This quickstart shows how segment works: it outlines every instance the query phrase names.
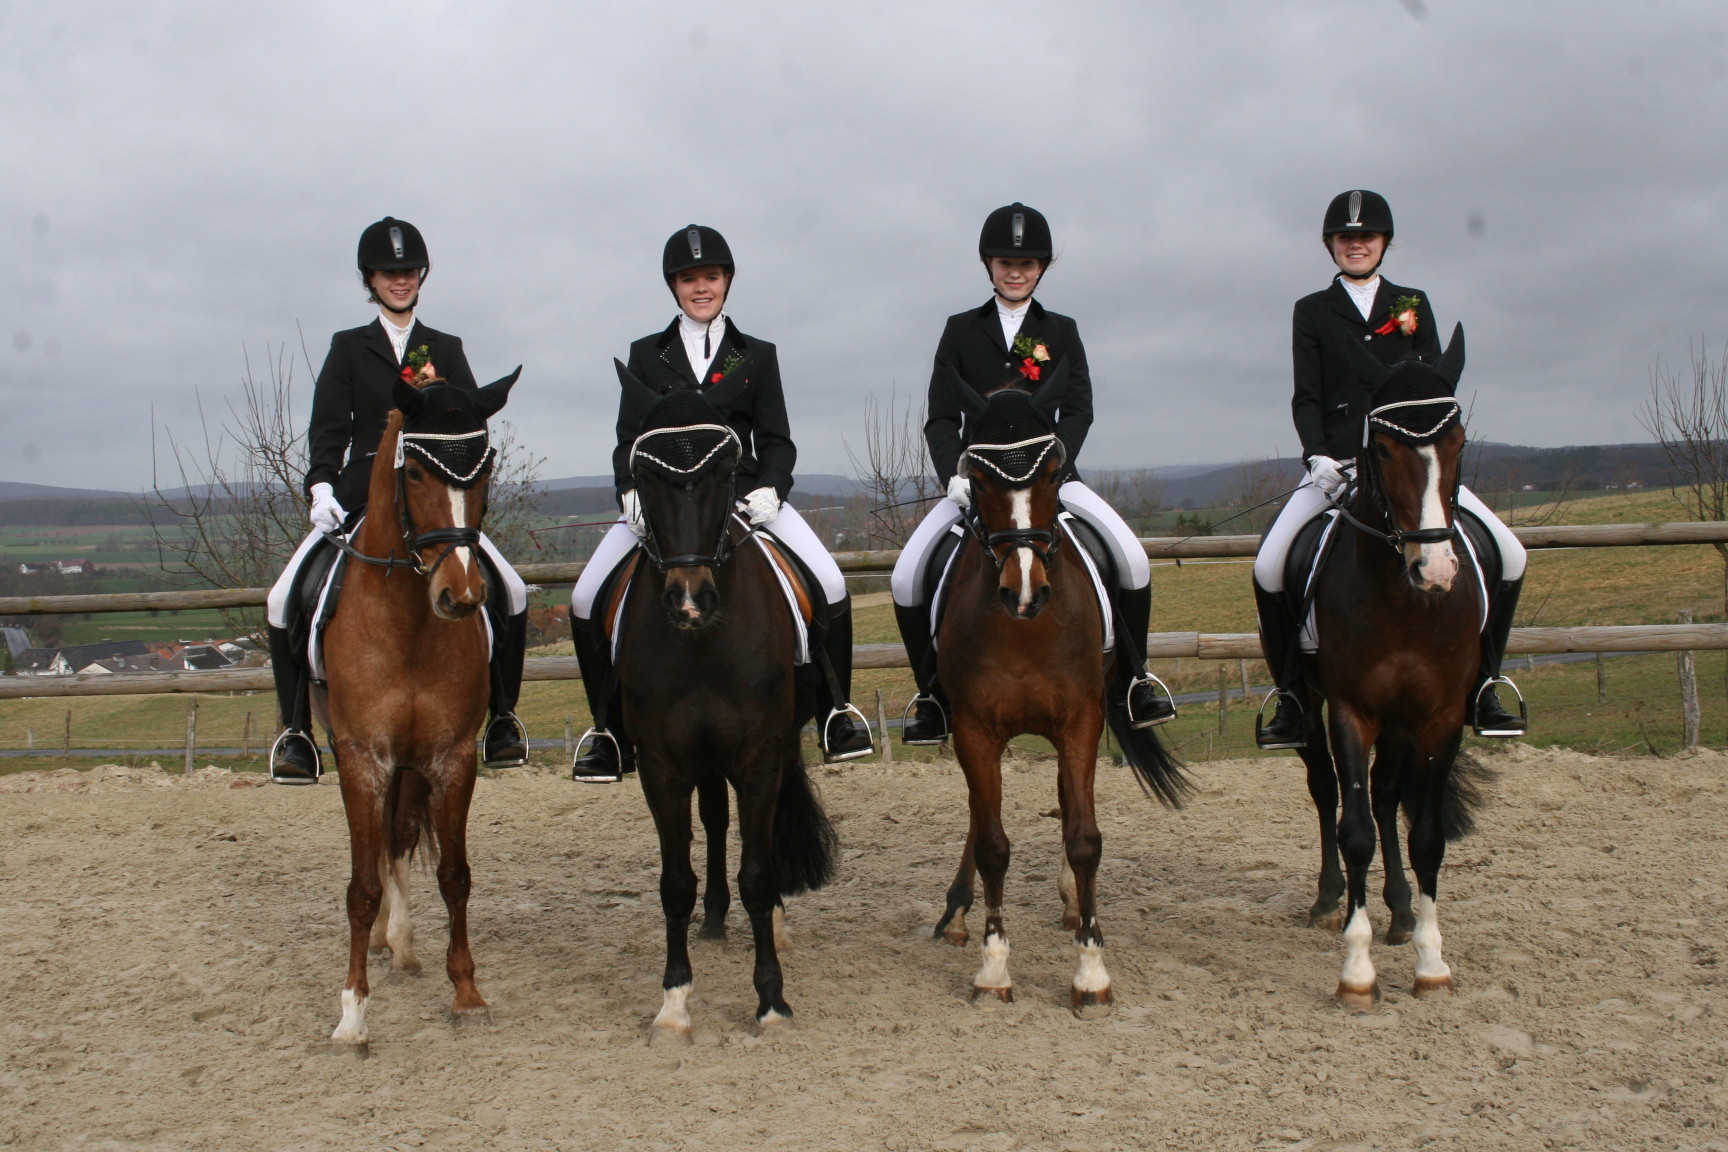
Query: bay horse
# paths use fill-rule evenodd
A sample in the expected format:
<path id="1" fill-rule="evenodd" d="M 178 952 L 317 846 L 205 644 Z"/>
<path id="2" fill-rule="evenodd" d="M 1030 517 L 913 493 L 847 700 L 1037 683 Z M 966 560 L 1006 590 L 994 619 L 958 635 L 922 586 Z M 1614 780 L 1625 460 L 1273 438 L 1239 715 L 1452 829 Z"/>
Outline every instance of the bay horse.
<path id="1" fill-rule="evenodd" d="M 636 741 L 637 772 L 658 833 L 662 867 L 660 891 L 667 935 L 662 1004 L 649 1035 L 690 1040 L 689 996 L 694 982 L 687 937 L 698 890 L 691 862 L 691 794 L 696 793 L 708 851 L 702 936 L 723 940 L 730 897 L 725 867 L 730 788 L 736 793 L 741 849 L 737 884 L 753 932 L 757 1029 L 767 1031 L 791 1018 L 778 952 L 784 945 L 782 897 L 822 887 L 833 875 L 838 840 L 805 771 L 799 731 L 815 712 L 815 699 L 795 675 L 797 629 L 773 562 L 734 510 L 734 479 L 743 451 L 737 435 L 725 423 L 721 396 L 678 387 L 659 398 L 619 365 L 619 377 L 644 413 L 629 462 L 647 529 L 622 606 L 609 612 L 619 630 L 616 669 L 625 724 Z"/>
<path id="2" fill-rule="evenodd" d="M 1388 367 L 1363 354 L 1357 372 L 1373 388 L 1353 495 L 1346 497 L 1310 594 L 1319 650 L 1304 659 L 1307 783 L 1320 820 L 1321 868 L 1310 923 L 1344 932 L 1345 958 L 1334 996 L 1346 1008 L 1365 1011 L 1380 995 L 1370 951 L 1373 931 L 1367 908 L 1367 876 L 1378 842 L 1386 871 L 1383 896 L 1391 912 L 1387 944 L 1415 941 L 1414 995 L 1450 993 L 1454 982 L 1441 952 L 1436 886 L 1446 843 L 1469 832 L 1488 772 L 1461 748 L 1467 701 L 1479 667 L 1479 635 L 1486 612 L 1485 584 L 1471 553 L 1461 546 L 1454 505 L 1466 437 L 1455 392 L 1465 358 L 1461 325 L 1435 366 L 1412 359 Z M 1399 810 L 1408 821 L 1408 855 L 1420 892 L 1414 912 L 1400 844 Z"/>
<path id="3" fill-rule="evenodd" d="M 1062 876 L 1063 927 L 1073 932 L 1079 955 L 1069 1000 L 1076 1015 L 1102 1015 L 1114 1001 L 1098 923 L 1095 879 L 1103 844 L 1094 809 L 1094 776 L 1100 738 L 1108 722 L 1141 786 L 1170 806 L 1178 806 L 1190 783 L 1152 729 L 1135 729 L 1125 711 L 1126 691 L 1106 690 L 1117 678 L 1113 653 L 1105 651 L 1104 623 L 1089 560 L 1059 518 L 1058 488 L 1066 451 L 1054 431 L 1053 413 L 1059 405 L 1063 378 L 1058 370 L 1034 395 L 1009 386 L 982 397 L 954 376 L 948 383 L 958 389 L 968 413 L 969 445 L 961 458 L 961 472 L 971 480 L 972 502 L 938 630 L 937 674 L 952 704 L 954 749 L 967 781 L 970 819 L 961 861 L 934 935 L 958 946 L 969 941 L 965 918 L 973 902 L 973 873 L 982 875 L 986 915 L 981 968 L 973 980 L 973 995 L 1014 999 L 1002 903 L 1011 846 L 1001 821 L 1002 755 L 1011 737 L 1029 733 L 1047 738 L 1058 752 L 1057 787 L 1063 844 Z"/>
<path id="4" fill-rule="evenodd" d="M 489 444 L 486 420 L 504 405 L 518 372 L 475 391 L 432 380 L 419 389 L 400 380 L 370 476 L 366 514 L 350 540 L 332 537 L 347 558 L 341 595 L 322 636 L 327 688 L 317 696 L 336 756 L 350 840 L 351 872 L 346 901 L 350 929 L 349 966 L 333 1048 L 367 1050 L 368 945 L 390 948 L 392 971 L 418 973 L 408 905 L 408 863 L 418 849 L 432 853 L 450 925 L 446 969 L 454 987 L 453 1019 L 458 1025 L 485 1019 L 489 1007 L 476 986 L 467 930 L 470 871 L 464 838 L 477 767 L 476 737 L 487 711 L 489 688 L 487 628 L 481 608 L 488 594 L 477 549 L 495 451 Z"/>

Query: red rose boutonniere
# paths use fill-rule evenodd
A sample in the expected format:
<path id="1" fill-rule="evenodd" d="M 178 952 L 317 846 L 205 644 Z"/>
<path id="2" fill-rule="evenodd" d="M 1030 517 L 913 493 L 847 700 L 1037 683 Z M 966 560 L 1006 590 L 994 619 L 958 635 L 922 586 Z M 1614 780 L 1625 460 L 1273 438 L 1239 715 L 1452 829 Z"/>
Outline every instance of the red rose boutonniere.
<path id="1" fill-rule="evenodd" d="M 1028 336 L 1015 336 L 1012 347 L 1012 353 L 1022 361 L 1016 368 L 1026 380 L 1036 382 L 1040 380 L 1043 368 L 1051 359 L 1050 353 L 1044 343 Z"/>
<path id="2" fill-rule="evenodd" d="M 1391 306 L 1389 319 L 1374 331 L 1378 335 L 1387 335 L 1397 332 L 1407 337 L 1414 335 L 1418 327 L 1418 319 L 1417 310 L 1421 303 L 1421 297 L 1414 295 L 1407 295 L 1395 299 Z"/>
<path id="3" fill-rule="evenodd" d="M 423 344 L 407 352 L 401 374 L 403 381 L 417 386 L 426 381 L 436 378 L 436 371 L 430 359 L 429 347 Z"/>
<path id="4" fill-rule="evenodd" d="M 712 373 L 710 377 L 710 384 L 718 383 L 727 375 L 744 363 L 745 357 L 737 351 L 729 353 L 722 362 L 719 370 Z"/>

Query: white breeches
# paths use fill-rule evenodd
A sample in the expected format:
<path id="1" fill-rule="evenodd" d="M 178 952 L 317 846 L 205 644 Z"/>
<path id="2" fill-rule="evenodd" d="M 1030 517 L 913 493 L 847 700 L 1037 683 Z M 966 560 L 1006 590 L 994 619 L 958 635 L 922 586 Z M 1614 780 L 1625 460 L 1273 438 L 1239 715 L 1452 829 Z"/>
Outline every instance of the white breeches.
<path id="1" fill-rule="evenodd" d="M 776 518 L 766 526 L 773 536 L 799 557 L 816 577 L 831 610 L 841 606 L 848 596 L 844 577 L 829 552 L 790 503 L 784 501 Z M 572 615 L 585 620 L 591 618 L 595 598 L 607 577 L 625 558 L 639 541 L 621 517 L 608 531 L 588 561 L 571 594 Z"/>
<path id="2" fill-rule="evenodd" d="M 301 566 L 314 547 L 326 540 L 321 531 L 313 530 L 302 542 L 272 587 L 267 599 L 267 621 L 274 627 L 286 627 L 290 599 Z M 527 586 L 491 541 L 482 533 L 479 546 L 489 559 L 503 586 L 507 600 L 505 616 L 516 616 L 527 610 L 528 600 Z"/>
<path id="3" fill-rule="evenodd" d="M 1104 539 L 1113 556 L 1120 586 L 1129 590 L 1145 589 L 1150 579 L 1149 564 L 1143 547 L 1137 537 L 1114 509 L 1079 481 L 1069 481 L 1060 487 L 1059 498 L 1066 509 L 1096 529 Z M 912 535 L 903 549 L 891 576 L 891 588 L 894 602 L 904 607 L 914 607 L 922 603 L 924 570 L 935 544 L 961 517 L 960 506 L 945 497 L 938 501 Z"/>
<path id="4" fill-rule="evenodd" d="M 1253 572 L 1255 583 L 1266 592 L 1277 593 L 1284 591 L 1284 570 L 1289 549 L 1303 526 L 1330 506 L 1328 499 L 1310 480 L 1305 480 L 1292 494 L 1265 535 L 1256 557 Z M 1522 579 L 1526 566 L 1526 551 L 1516 537 L 1483 502 L 1466 487 L 1460 486 L 1456 504 L 1476 515 L 1489 530 L 1498 548 L 1502 580 Z"/>

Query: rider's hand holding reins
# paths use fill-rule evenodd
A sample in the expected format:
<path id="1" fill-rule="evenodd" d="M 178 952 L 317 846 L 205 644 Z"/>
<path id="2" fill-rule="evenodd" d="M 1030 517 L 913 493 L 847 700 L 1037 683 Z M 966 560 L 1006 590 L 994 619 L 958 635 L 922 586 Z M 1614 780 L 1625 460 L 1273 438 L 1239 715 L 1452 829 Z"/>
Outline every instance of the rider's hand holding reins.
<path id="1" fill-rule="evenodd" d="M 636 490 L 632 488 L 624 492 L 620 499 L 621 511 L 630 530 L 637 538 L 646 538 L 648 533 L 647 525 L 642 513 L 639 496 Z"/>
<path id="2" fill-rule="evenodd" d="M 340 530 L 346 517 L 346 512 L 333 496 L 333 486 L 325 481 L 311 486 L 310 493 L 312 500 L 310 511 L 310 521 L 314 528 L 325 533 L 334 533 Z"/>
<path id="3" fill-rule="evenodd" d="M 1312 483 L 1328 496 L 1335 494 L 1346 482 L 1346 476 L 1339 462 L 1327 456 L 1316 455 L 1309 458 L 1309 477 Z"/>
<path id="4" fill-rule="evenodd" d="M 747 493 L 740 502 L 746 512 L 750 525 L 757 526 L 772 522 L 778 515 L 781 502 L 774 487 L 764 486 Z"/>
<path id="5" fill-rule="evenodd" d="M 955 474 L 950 480 L 947 487 L 947 497 L 962 508 L 969 508 L 971 503 L 970 482 L 967 478 Z"/>

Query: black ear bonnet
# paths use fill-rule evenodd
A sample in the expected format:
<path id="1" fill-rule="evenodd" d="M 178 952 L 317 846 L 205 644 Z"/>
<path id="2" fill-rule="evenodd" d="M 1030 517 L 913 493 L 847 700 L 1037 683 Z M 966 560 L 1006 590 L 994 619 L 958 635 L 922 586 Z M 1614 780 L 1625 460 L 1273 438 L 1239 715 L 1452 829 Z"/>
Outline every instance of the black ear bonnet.
<path id="1" fill-rule="evenodd" d="M 968 445 L 964 456 L 1010 484 L 1023 485 L 1030 481 L 1053 452 L 1060 463 L 1065 457 L 1065 449 L 1055 434 L 1055 423 L 1050 413 L 1037 404 L 1033 395 L 1020 389 L 1008 388 L 989 394 L 979 414 L 967 421 Z"/>
<path id="2" fill-rule="evenodd" d="M 723 413 L 692 388 L 675 388 L 664 395 L 645 413 L 640 432 L 631 450 L 630 467 L 633 473 L 645 468 L 685 486 L 716 469 L 735 470 L 743 453 L 737 434 L 725 424 Z"/>
<path id="3" fill-rule="evenodd" d="M 1418 359 L 1406 359 L 1386 368 L 1372 394 L 1364 432 L 1364 439 L 1377 432 L 1405 444 L 1422 446 L 1434 443 L 1461 421 L 1461 409 L 1455 398 L 1456 387 L 1464 365 L 1465 347 L 1461 325 L 1457 325 L 1447 346 L 1436 364 L 1430 365 Z"/>
<path id="4" fill-rule="evenodd" d="M 399 469 L 409 454 L 434 470 L 449 485 L 466 490 L 479 484 L 497 453 L 490 444 L 486 418 L 500 408 L 519 371 L 515 373 L 478 391 L 435 382 L 419 389 L 398 381 L 396 392 L 397 407 L 403 412 L 402 430 L 398 442 L 395 466 Z"/>

